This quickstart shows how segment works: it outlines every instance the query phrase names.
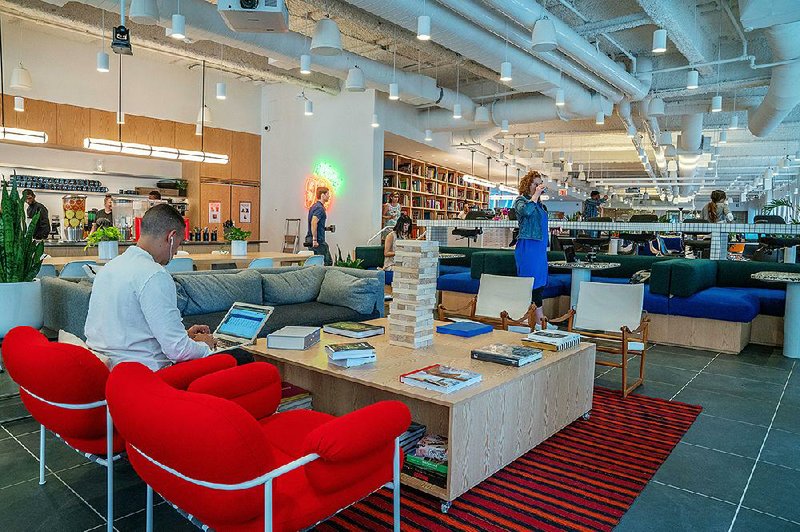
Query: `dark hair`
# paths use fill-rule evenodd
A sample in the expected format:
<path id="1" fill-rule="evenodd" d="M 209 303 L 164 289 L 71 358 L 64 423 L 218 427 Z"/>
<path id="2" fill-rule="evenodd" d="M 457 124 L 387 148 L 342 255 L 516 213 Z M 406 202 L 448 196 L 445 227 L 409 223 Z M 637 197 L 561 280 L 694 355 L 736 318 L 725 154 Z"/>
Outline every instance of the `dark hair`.
<path id="1" fill-rule="evenodd" d="M 409 235 L 411 231 L 411 227 L 413 223 L 410 217 L 404 214 L 401 214 L 396 223 L 393 230 L 397 236 L 401 235 L 403 231 L 403 226 L 408 223 L 409 226 Z"/>
<path id="2" fill-rule="evenodd" d="M 142 219 L 141 226 L 142 235 L 161 236 L 174 230 L 182 235 L 185 227 L 185 222 L 183 217 L 175 208 L 168 204 L 159 204 L 152 207 L 146 211 Z"/>
<path id="3" fill-rule="evenodd" d="M 153 196 L 155 200 L 156 199 L 161 199 L 161 193 L 157 190 L 153 190 L 149 192 L 148 196 Z"/>
<path id="4" fill-rule="evenodd" d="M 323 194 L 329 193 L 329 189 L 326 187 L 320 187 L 316 189 L 316 196 L 317 200 L 319 200 Z"/>
<path id="5" fill-rule="evenodd" d="M 32 189 L 27 188 L 22 191 L 22 195 L 26 197 L 30 195 L 31 196 L 35 198 L 36 195 L 35 194 Z"/>
<path id="6" fill-rule="evenodd" d="M 594 190 L 590 192 L 590 197 L 599 196 L 600 194 L 600 192 L 596 190 Z"/>
<path id="7" fill-rule="evenodd" d="M 718 219 L 718 214 L 716 204 L 725 201 L 726 197 L 726 193 L 722 190 L 713 190 L 710 196 L 710 201 L 707 205 L 708 213 L 708 217 L 710 222 L 716 222 Z"/>

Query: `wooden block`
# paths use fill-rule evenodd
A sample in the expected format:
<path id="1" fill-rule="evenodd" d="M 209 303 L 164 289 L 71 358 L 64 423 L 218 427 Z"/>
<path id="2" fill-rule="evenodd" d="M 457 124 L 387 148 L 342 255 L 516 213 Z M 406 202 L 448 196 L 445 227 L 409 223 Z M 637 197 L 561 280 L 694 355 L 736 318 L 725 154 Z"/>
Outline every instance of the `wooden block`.
<path id="1" fill-rule="evenodd" d="M 433 344 L 433 335 L 428 337 L 420 338 L 409 338 L 399 337 L 395 339 L 390 337 L 389 344 L 402 347 L 406 347 L 416 349 L 427 347 Z"/>

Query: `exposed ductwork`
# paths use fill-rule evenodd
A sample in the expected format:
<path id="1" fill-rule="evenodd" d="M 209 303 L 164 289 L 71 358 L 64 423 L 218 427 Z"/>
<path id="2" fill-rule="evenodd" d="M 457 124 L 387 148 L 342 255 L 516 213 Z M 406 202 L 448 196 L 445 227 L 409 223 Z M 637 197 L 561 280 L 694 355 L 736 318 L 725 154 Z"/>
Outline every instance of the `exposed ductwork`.
<path id="1" fill-rule="evenodd" d="M 758 108 L 749 113 L 748 124 L 749 129 L 753 135 L 760 137 L 766 136 L 776 129 L 785 118 L 800 102 L 800 61 L 773 67 L 770 85 L 766 96 Z M 768 41 L 773 53 L 774 62 L 800 60 L 800 42 L 796 39 L 800 32 L 800 22 L 774 26 L 765 30 Z"/>
<path id="2" fill-rule="evenodd" d="M 683 179 L 694 179 L 697 173 L 697 165 L 701 155 L 702 134 L 703 120 L 703 114 L 690 114 L 681 116 L 681 133 L 679 145 L 678 162 L 678 176 Z M 697 188 L 690 187 L 681 187 L 680 196 L 687 196 Z"/>

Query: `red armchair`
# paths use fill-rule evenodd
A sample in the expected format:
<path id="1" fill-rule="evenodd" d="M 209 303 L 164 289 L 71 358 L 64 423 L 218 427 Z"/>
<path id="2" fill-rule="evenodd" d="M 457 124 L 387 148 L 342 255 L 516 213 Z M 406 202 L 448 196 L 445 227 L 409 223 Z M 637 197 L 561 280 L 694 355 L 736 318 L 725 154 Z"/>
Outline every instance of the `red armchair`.
<path id="1" fill-rule="evenodd" d="M 410 412 L 404 404 L 394 401 L 383 401 L 338 418 L 319 412 L 300 410 L 274 414 L 280 399 L 280 378 L 276 368 L 264 362 L 224 370 L 194 381 L 185 393 L 166 385 L 142 364 L 123 364 L 113 370 L 107 384 L 108 405 L 117 428 L 127 442 L 128 457 L 135 470 L 148 485 L 147 530 L 152 530 L 152 493 L 154 489 L 170 503 L 217 531 L 281 530 L 292 531 L 312 526 L 384 486 L 393 487 L 395 530 L 399 530 L 399 479 L 402 456 L 398 437 L 410 426 Z"/>
<path id="2" fill-rule="evenodd" d="M 107 468 L 107 529 L 113 529 L 113 462 L 120 458 L 125 446 L 122 437 L 115 431 L 106 407 L 105 390 L 109 369 L 89 351 L 79 346 L 48 341 L 44 335 L 30 327 L 18 327 L 11 330 L 3 339 L 3 359 L 10 376 L 19 385 L 22 402 L 40 426 L 40 484 L 45 484 L 45 433 L 49 430 L 71 447 L 91 460 Z M 159 378 L 177 388 L 185 389 L 197 378 L 212 372 L 235 366 L 235 359 L 227 355 L 218 355 L 184 363 L 158 371 Z"/>

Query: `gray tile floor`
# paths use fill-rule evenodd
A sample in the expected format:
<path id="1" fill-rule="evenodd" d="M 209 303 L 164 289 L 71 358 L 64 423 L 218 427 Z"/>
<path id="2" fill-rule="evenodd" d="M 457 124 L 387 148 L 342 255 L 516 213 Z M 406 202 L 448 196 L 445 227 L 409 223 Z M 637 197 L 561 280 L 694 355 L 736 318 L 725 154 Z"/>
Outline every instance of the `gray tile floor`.
<path id="1" fill-rule="evenodd" d="M 648 353 L 645 385 L 635 393 L 703 405 L 703 412 L 618 525 L 618 531 L 767 531 L 800 530 L 800 374 L 800 367 L 770 347 L 750 346 L 738 356 L 691 350 L 658 345 Z M 11 531 L 45 530 L 76 531 L 105 529 L 104 469 L 90 463 L 51 436 L 47 439 L 48 469 L 46 485 L 38 485 L 38 426 L 31 418 L 6 421 L 25 414 L 17 399 L 0 399 L 0 529 Z M 116 466 L 116 530 L 144 530 L 144 487 L 126 461 Z M 163 502 L 155 510 L 155 525 L 163 531 L 197 530 Z M 596 385 L 619 389 L 620 370 L 596 366 Z M 0 372 L 0 395 L 15 390 L 7 375 Z M 632 371 L 638 371 L 637 357 Z"/>

